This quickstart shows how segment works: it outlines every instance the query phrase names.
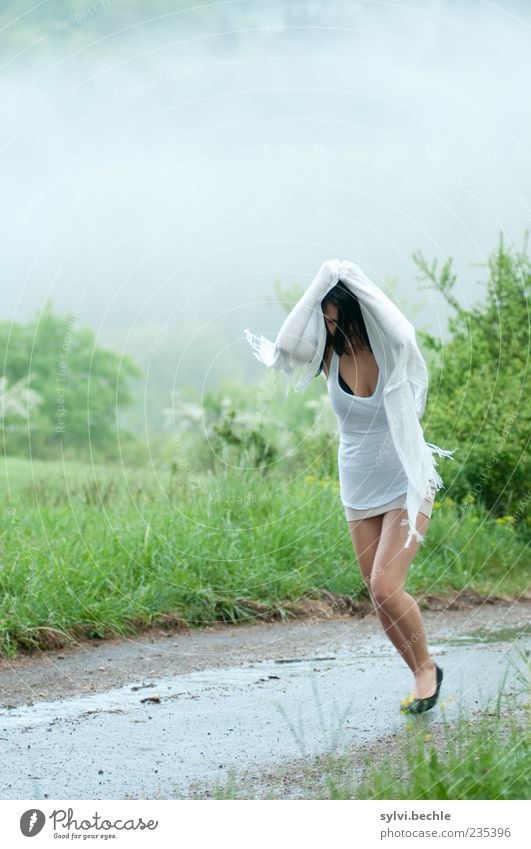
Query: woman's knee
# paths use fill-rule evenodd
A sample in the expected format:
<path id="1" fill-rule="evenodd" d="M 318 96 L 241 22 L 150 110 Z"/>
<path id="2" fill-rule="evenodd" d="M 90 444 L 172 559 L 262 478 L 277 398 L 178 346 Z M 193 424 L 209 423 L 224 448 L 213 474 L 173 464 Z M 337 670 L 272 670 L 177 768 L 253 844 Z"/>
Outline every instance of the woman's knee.
<path id="1" fill-rule="evenodd" d="M 375 603 L 380 607 L 391 609 L 399 604 L 400 600 L 400 596 L 403 591 L 403 586 L 398 586 L 394 583 L 390 582 L 387 578 L 383 578 L 376 574 L 372 574 L 370 584 L 370 593 Z"/>

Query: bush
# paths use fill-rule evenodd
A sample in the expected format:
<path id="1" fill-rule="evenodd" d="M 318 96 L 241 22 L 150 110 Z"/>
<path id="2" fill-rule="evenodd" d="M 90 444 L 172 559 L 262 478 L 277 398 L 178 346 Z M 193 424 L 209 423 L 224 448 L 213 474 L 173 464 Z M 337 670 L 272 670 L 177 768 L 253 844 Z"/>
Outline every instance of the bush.
<path id="1" fill-rule="evenodd" d="M 452 293 L 456 278 L 450 257 L 438 275 L 435 263 L 430 269 L 420 254 L 413 256 L 425 278 L 431 280 L 455 311 L 449 322 L 450 338 L 445 344 L 424 331 L 417 334 L 429 353 L 431 378 L 429 395 L 424 418 L 432 442 L 458 448 L 454 464 L 448 464 L 446 475 L 449 493 L 455 500 L 463 502 L 467 496 L 473 496 L 497 516 L 512 514 L 517 522 L 521 521 L 529 498 L 530 458 L 526 452 L 531 422 L 531 396 L 528 377 L 529 337 L 528 299 L 531 265 L 526 250 L 515 252 L 505 247 L 501 235 L 499 245 L 489 258 L 485 302 L 469 310 L 462 308 Z"/>
<path id="2" fill-rule="evenodd" d="M 45 458 L 74 457 L 78 455 L 104 457 L 119 455 L 122 444 L 118 444 L 117 411 L 134 400 L 127 386 L 129 379 L 140 375 L 139 369 L 129 357 L 100 348 L 91 329 L 78 327 L 75 314 L 64 316 L 55 314 L 48 303 L 35 319 L 25 324 L 8 321 L 0 322 L 0 369 L 9 384 L 16 384 L 27 377 L 27 389 L 39 394 L 39 403 L 28 409 L 27 422 L 7 413 L 2 422 L 2 436 L 0 448 L 5 453 Z M 133 438 L 129 434 L 120 433 L 121 443 L 130 451 Z"/>

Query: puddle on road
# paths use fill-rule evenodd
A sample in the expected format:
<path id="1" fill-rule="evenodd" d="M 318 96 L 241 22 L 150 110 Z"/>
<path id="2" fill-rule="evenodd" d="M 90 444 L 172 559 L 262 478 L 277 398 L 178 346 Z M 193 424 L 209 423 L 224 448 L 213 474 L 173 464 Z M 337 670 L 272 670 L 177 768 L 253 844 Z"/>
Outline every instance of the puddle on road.
<path id="1" fill-rule="evenodd" d="M 476 644 L 481 643 L 493 643 L 515 641 L 521 638 L 531 636 L 531 626 L 524 625 L 516 628 L 494 629 L 485 628 L 476 630 L 460 636 L 451 637 L 444 640 L 444 643 L 450 645 L 460 645 L 470 643 Z"/>
<path id="2" fill-rule="evenodd" d="M 215 700 L 216 696 L 230 697 L 239 692 L 243 694 L 259 687 L 269 694 L 286 689 L 297 679 L 305 679 L 313 673 L 323 674 L 342 668 L 355 667 L 358 674 L 374 670 L 373 661 L 394 659 L 395 648 L 382 636 L 371 640 L 373 649 L 368 651 L 365 645 L 362 650 L 341 649 L 332 655 L 289 657 L 266 661 L 257 661 L 240 667 L 214 668 L 152 680 L 132 681 L 125 686 L 63 699 L 45 700 L 18 706 L 0 705 L 0 728 L 28 728 L 46 724 L 50 726 L 69 720 L 89 720 L 98 714 L 139 712 L 141 717 L 138 721 L 147 721 L 155 701 L 168 704 L 174 701 L 187 702 L 199 698 L 207 692 Z M 444 651 L 445 647 L 472 644 L 509 642 L 531 635 L 531 626 L 496 630 L 481 629 L 465 634 L 430 643 L 433 650 Z"/>
<path id="3" fill-rule="evenodd" d="M 0 707 L 0 728 L 29 727 L 45 724 L 53 725 L 66 720 L 90 719 L 91 715 L 106 713 L 127 713 L 134 710 L 143 710 L 146 714 L 153 709 L 153 702 L 168 703 L 173 700 L 185 701 L 198 698 L 210 690 L 212 696 L 232 696 L 237 691 L 247 691 L 251 688 L 267 686 L 273 688 L 283 682 L 288 685 L 296 678 L 306 679 L 312 672 L 323 674 L 328 670 L 357 665 L 368 660 L 389 659 L 393 653 L 390 645 L 381 651 L 347 652 L 325 657 L 301 657 L 259 662 L 240 667 L 215 668 L 148 681 L 134 681 L 123 687 L 85 694 L 71 698 L 38 701 L 33 704 L 14 706 L 4 705 Z"/>
<path id="4" fill-rule="evenodd" d="M 324 657 L 302 658 L 294 658 L 278 659 L 273 662 L 281 664 L 295 663 L 309 661 L 336 661 L 335 655 L 330 657 Z"/>

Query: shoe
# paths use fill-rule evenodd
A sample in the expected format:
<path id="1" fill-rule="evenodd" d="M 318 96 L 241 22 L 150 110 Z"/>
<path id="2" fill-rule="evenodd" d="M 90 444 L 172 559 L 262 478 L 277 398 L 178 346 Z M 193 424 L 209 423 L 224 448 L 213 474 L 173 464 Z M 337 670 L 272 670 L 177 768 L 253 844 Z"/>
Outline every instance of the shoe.
<path id="1" fill-rule="evenodd" d="M 417 714 L 425 712 L 433 707 L 436 703 L 438 699 L 440 687 L 443 679 L 443 671 L 436 663 L 436 690 L 431 696 L 427 697 L 408 700 L 402 703 L 401 709 L 401 713 L 408 713 Z"/>

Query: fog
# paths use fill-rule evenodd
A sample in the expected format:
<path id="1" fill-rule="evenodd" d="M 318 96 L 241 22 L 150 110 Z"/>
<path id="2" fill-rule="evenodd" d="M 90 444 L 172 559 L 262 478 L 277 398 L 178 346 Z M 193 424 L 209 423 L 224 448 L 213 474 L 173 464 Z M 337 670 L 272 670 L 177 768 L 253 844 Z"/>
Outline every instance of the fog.
<path id="1" fill-rule="evenodd" d="M 452 256 L 458 273 L 457 298 L 467 306 L 482 297 L 483 265 L 501 233 L 519 249 L 531 220 L 529 73 L 530 5 L 523 2 L 315 2 L 311 0 L 236 0 L 186 9 L 185 3 L 51 2 L 3 4 L 0 98 L 2 165 L 1 319 L 27 320 L 49 299 L 58 311 L 76 310 L 80 323 L 93 327 L 101 343 L 132 353 L 159 385 L 215 386 L 222 376 L 252 381 L 262 372 L 242 334 L 245 327 L 273 338 L 285 313 L 275 301 L 274 281 L 288 288 L 307 286 L 325 258 L 351 259 L 399 303 L 415 325 L 444 336 L 448 311 L 442 296 L 421 288 L 412 254 L 420 250 L 429 262 Z"/>

